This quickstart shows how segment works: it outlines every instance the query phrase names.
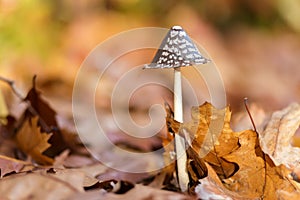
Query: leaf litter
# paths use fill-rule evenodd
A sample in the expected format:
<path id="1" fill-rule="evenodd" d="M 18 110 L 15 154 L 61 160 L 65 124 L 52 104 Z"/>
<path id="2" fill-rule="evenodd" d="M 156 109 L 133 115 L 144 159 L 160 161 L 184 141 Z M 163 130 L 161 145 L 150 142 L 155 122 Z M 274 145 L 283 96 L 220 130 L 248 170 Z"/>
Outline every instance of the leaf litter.
<path id="1" fill-rule="evenodd" d="M 300 105 L 295 103 L 280 111 L 275 112 L 267 124 L 263 131 L 256 132 L 251 130 L 235 132 L 231 129 L 231 111 L 229 107 L 222 109 L 217 109 L 207 102 L 200 106 L 191 108 L 192 118 L 190 122 L 180 123 L 174 120 L 171 106 L 166 104 L 166 122 L 168 131 L 167 135 L 159 136 L 165 149 L 164 161 L 170 164 L 158 172 L 140 175 L 126 174 L 111 169 L 95 160 L 84 148 L 73 129 L 61 128 L 57 122 L 56 113 L 42 97 L 36 86 L 34 77 L 32 88 L 22 100 L 27 103 L 27 107 L 21 116 L 17 118 L 9 115 L 6 111 L 2 112 L 0 134 L 1 132 L 0 167 L 1 171 L 0 188 L 0 199 L 122 199 L 126 198 L 139 199 L 295 199 L 300 198 L 299 169 L 299 147 L 294 147 L 290 144 L 293 136 L 299 127 L 300 111 Z M 188 193 L 180 193 L 178 189 L 173 139 L 176 133 L 186 138 L 188 160 L 186 164 L 190 180 Z M 1 107 L 6 105 L 2 102 Z"/>

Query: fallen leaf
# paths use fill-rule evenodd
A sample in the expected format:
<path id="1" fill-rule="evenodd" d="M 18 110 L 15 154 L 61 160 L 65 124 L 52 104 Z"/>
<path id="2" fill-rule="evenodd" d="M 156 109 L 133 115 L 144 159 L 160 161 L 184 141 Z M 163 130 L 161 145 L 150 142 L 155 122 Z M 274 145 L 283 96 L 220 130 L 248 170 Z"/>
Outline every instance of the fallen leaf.
<path id="1" fill-rule="evenodd" d="M 199 192 L 206 183 L 210 194 L 219 194 L 220 196 L 209 197 L 211 198 L 221 198 L 226 197 L 236 199 L 255 199 L 259 198 L 270 199 L 278 199 L 277 195 L 278 191 L 287 191 L 291 193 L 298 192 L 298 188 L 290 175 L 291 171 L 283 165 L 277 167 L 273 163 L 263 152 L 259 146 L 258 135 L 256 132 L 249 130 L 238 132 L 234 132 L 230 127 L 230 123 L 231 113 L 228 107 L 222 110 L 224 114 L 219 110 L 215 109 L 211 104 L 206 103 L 196 108 L 195 106 L 192 110 L 192 122 L 184 123 L 180 124 L 179 132 L 184 132 L 180 135 L 186 136 L 188 142 L 198 155 L 200 159 L 204 152 L 210 150 L 203 159 L 208 163 L 213 170 L 213 173 L 208 173 L 208 177 L 199 180 L 200 184 L 195 189 L 194 191 L 202 194 L 206 191 Z M 219 134 L 211 122 L 218 122 L 218 127 L 223 127 Z M 217 174 L 217 176 L 209 177 L 212 174 Z M 175 122 L 175 129 L 178 126 Z M 210 143 L 207 138 L 211 139 Z"/>
<path id="2" fill-rule="evenodd" d="M 18 173 L 24 166 L 25 165 L 29 163 L 23 161 L 8 157 L 1 155 L 0 156 L 0 160 L 1 178 L 7 174 L 13 172 L 14 172 Z"/>
<path id="3" fill-rule="evenodd" d="M 260 143 L 263 150 L 266 154 L 268 154 L 275 164 L 277 166 L 284 164 L 292 169 L 300 164 L 300 148 L 291 146 L 292 138 L 296 132 L 300 125 L 300 105 L 295 103 L 280 111 L 274 112 L 266 128 L 263 132 L 259 134 L 260 138 Z"/>
<path id="4" fill-rule="evenodd" d="M 231 162 L 237 163 L 240 169 L 231 177 L 227 179 L 223 180 L 226 184 L 227 188 L 237 193 L 246 198 L 254 198 L 258 197 L 263 196 L 265 184 L 265 178 L 266 174 L 265 169 L 265 164 L 263 158 L 257 156 L 255 152 L 255 148 L 257 137 L 255 132 L 250 130 L 246 131 L 240 132 L 235 133 L 235 138 L 237 138 L 240 145 L 240 147 L 234 151 L 229 154 L 224 156 L 225 159 Z"/>
<path id="5" fill-rule="evenodd" d="M 192 107 L 191 112 L 192 120 L 189 122 L 181 124 L 180 128 L 190 136 L 186 138 L 189 144 L 199 154 L 200 158 L 204 158 L 211 150 L 215 148 L 216 153 L 221 156 L 226 154 L 236 147 L 237 143 L 237 139 L 231 138 L 231 140 L 228 140 L 232 131 L 230 128 L 230 122 L 231 112 L 228 107 L 224 109 L 217 109 L 213 107 L 210 103 L 206 102 L 204 104 L 198 107 Z M 216 145 L 221 146 L 222 144 L 222 148 L 217 148 Z"/>
<path id="6" fill-rule="evenodd" d="M 30 104 L 26 111 L 28 111 L 24 114 L 27 114 L 31 116 L 38 116 L 39 118 L 38 124 L 41 128 L 42 132 L 51 133 L 52 133 L 52 135 L 49 140 L 49 143 L 52 144 L 44 153 L 46 155 L 50 157 L 52 157 L 56 156 L 60 153 L 67 148 L 66 142 L 65 141 L 61 133 L 56 120 L 56 113 L 49 105 L 41 96 L 41 92 L 36 89 L 36 86 L 35 81 L 36 77 L 34 77 L 33 80 L 33 85 L 31 89 L 29 91 L 25 99 L 24 100 L 29 102 Z"/>
<path id="7" fill-rule="evenodd" d="M 280 190 L 276 192 L 278 197 L 278 199 L 289 200 L 293 200 L 300 199 L 300 192 L 296 192 L 292 193 L 282 190 Z"/>
<path id="8" fill-rule="evenodd" d="M 195 185 L 196 184 L 198 184 L 199 180 L 207 176 L 208 173 L 207 168 L 203 159 L 201 159 L 195 151 L 190 147 L 188 147 L 186 151 L 187 155 L 187 170 L 189 175 L 190 183 L 189 181 L 189 185 L 192 189 Z"/>
<path id="9" fill-rule="evenodd" d="M 41 92 L 40 92 L 36 89 L 36 85 L 35 81 L 36 77 L 34 77 L 33 80 L 33 85 L 32 87 L 25 98 L 25 100 L 30 102 L 31 105 L 34 109 L 33 113 L 31 113 L 31 114 L 40 116 L 39 123 L 44 131 L 46 132 L 50 132 L 52 131 L 52 127 L 57 127 L 57 123 L 55 118 L 56 114 L 56 112 L 43 100 L 41 96 Z"/>
<path id="10" fill-rule="evenodd" d="M 54 161 L 53 159 L 49 157 L 42 154 L 44 151 L 50 147 L 50 145 L 48 141 L 51 136 L 51 134 L 43 133 L 41 131 L 39 126 L 38 128 L 38 117 L 36 117 L 26 120 L 22 127 L 18 132 L 15 138 L 17 144 L 20 150 L 21 150 L 36 161 L 37 163 L 42 164 L 48 165 L 53 163 Z"/>
<path id="11" fill-rule="evenodd" d="M 67 149 L 65 150 L 59 155 L 54 158 L 54 161 L 53 166 L 58 168 L 62 168 L 65 161 L 68 157 L 70 153 L 70 151 L 71 150 Z"/>
<path id="12" fill-rule="evenodd" d="M 297 195 L 299 196 L 300 189 L 299 184 L 295 181 L 294 181 L 290 175 L 291 172 L 285 165 L 275 166 L 271 159 L 267 156 L 266 168 L 266 172 L 265 187 L 263 196 L 268 200 L 268 199 L 272 200 L 273 199 L 285 199 L 289 200 L 291 198 L 283 198 L 283 193 L 287 192 L 292 195 Z"/>
<path id="13" fill-rule="evenodd" d="M 86 156 L 75 155 L 71 155 L 69 156 L 64 160 L 63 165 L 66 167 L 72 168 L 81 167 L 87 166 L 95 163 L 96 162 L 93 158 Z"/>
<path id="14" fill-rule="evenodd" d="M 83 187 L 90 187 L 99 182 L 100 180 L 96 178 L 99 176 L 99 175 L 104 173 L 107 171 L 107 167 L 104 165 L 100 163 L 99 164 L 89 165 L 91 166 L 86 166 L 78 168 L 72 169 L 58 170 L 63 172 L 67 170 L 76 173 L 83 173 L 84 175 L 84 180 L 82 184 Z"/>
<path id="15" fill-rule="evenodd" d="M 208 172 L 208 176 L 200 180 L 200 184 L 198 184 L 195 188 L 195 193 L 198 197 L 200 199 L 230 199 L 241 200 L 245 200 L 250 199 L 240 195 L 235 192 L 231 191 L 227 188 L 225 187 L 212 167 L 208 164 L 206 164 L 207 166 Z"/>
<path id="16" fill-rule="evenodd" d="M 277 191 L 281 190 L 288 191 L 291 193 L 299 191 L 294 187 L 293 182 L 289 175 L 290 171 L 283 165 L 276 167 L 266 154 L 263 158 L 258 152 L 262 152 L 258 146 L 257 148 L 258 142 L 257 133 L 250 130 L 245 131 L 239 132 L 234 133 L 238 139 L 240 147 L 229 154 L 224 156 L 225 159 L 238 164 L 239 169 L 234 175 L 227 179 L 222 180 L 225 184 L 228 189 L 245 198 L 255 198 L 274 199 L 278 199 Z"/>
<path id="17" fill-rule="evenodd" d="M 64 178 L 59 178 L 52 176 L 39 173 L 32 173 L 28 174 L 16 175 L 5 177 L 0 182 L 0 190 L 1 198 L 14 199 L 43 199 L 47 200 L 56 199 L 66 199 L 71 196 L 75 193 L 80 193 L 83 191 L 78 189 L 75 185 L 83 182 L 84 175 L 79 173 L 71 173 L 67 174 Z"/>
<path id="18" fill-rule="evenodd" d="M 198 155 L 199 157 L 203 159 L 211 165 L 222 179 L 227 178 L 231 176 L 237 171 L 238 167 L 236 163 L 228 161 L 223 157 L 239 147 L 238 141 L 238 137 L 234 136 L 234 134 L 230 127 L 231 112 L 229 107 L 220 110 L 213 107 L 210 103 L 207 102 L 202 105 L 198 107 L 193 107 L 191 113 L 193 119 L 189 122 L 181 124 L 179 132 L 187 138 L 188 143 Z"/>
<path id="19" fill-rule="evenodd" d="M 58 169 L 57 168 L 56 173 L 51 173 L 47 175 L 53 177 L 56 179 L 62 181 L 67 184 L 71 185 L 72 187 L 76 189 L 76 191 L 82 192 L 84 191 L 83 186 L 84 188 L 84 182 L 86 175 L 85 173 L 79 170 L 62 170 Z"/>

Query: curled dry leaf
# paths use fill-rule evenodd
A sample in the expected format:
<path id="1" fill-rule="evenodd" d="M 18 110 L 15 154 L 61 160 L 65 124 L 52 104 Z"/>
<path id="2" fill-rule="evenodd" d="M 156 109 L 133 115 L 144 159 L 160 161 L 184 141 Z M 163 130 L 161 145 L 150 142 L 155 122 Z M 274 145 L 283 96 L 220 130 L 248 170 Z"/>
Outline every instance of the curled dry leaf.
<path id="1" fill-rule="evenodd" d="M 300 164 L 300 148 L 291 146 L 293 134 L 294 135 L 299 127 L 300 123 L 300 105 L 295 103 L 280 111 L 274 112 L 269 123 L 264 131 L 260 135 L 260 143 L 263 150 L 266 154 L 268 154 L 275 164 L 276 165 L 284 164 L 292 169 Z"/>
<path id="2" fill-rule="evenodd" d="M 34 117 L 25 121 L 22 127 L 18 132 L 15 139 L 18 146 L 20 150 L 21 150 L 37 162 L 37 163 L 42 164 L 48 165 L 53 163 L 54 161 L 53 159 L 47 156 L 43 155 L 43 152 L 51 146 L 48 142 L 48 141 L 52 134 L 42 133 L 39 127 L 38 126 L 38 117 Z"/>

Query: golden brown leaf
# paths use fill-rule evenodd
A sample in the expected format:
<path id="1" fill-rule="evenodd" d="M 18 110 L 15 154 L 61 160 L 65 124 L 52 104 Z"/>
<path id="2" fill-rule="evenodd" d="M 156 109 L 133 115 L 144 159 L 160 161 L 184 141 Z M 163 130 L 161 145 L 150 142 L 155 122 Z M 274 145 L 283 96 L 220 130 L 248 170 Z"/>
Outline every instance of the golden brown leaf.
<path id="1" fill-rule="evenodd" d="M 230 122 L 231 112 L 229 107 L 219 110 L 214 107 L 209 103 L 207 102 L 200 106 L 192 108 L 192 120 L 187 123 L 183 123 L 180 128 L 189 133 L 190 139 L 190 143 L 193 149 L 198 153 L 201 158 L 205 157 L 211 150 L 215 148 L 216 153 L 220 156 L 227 154 L 237 147 L 237 143 L 238 139 L 231 136 L 232 132 L 230 126 Z"/>
<path id="2" fill-rule="evenodd" d="M 208 172 L 208 176 L 205 178 L 200 180 L 200 184 L 196 186 L 195 191 L 195 192 L 199 199 L 226 199 L 245 200 L 249 200 L 249 198 L 244 197 L 235 192 L 231 191 L 223 185 L 223 184 L 214 170 L 209 164 L 205 164 L 207 165 Z"/>
<path id="3" fill-rule="evenodd" d="M 256 155 L 255 151 L 255 147 L 257 138 L 255 132 L 249 130 L 247 131 L 239 132 L 235 133 L 239 141 L 240 147 L 236 150 L 229 154 L 224 156 L 226 160 L 237 163 L 239 166 L 239 170 L 233 176 L 229 178 L 224 180 L 226 183 L 227 188 L 245 197 L 249 198 L 253 198 L 260 197 L 264 193 L 265 181 L 265 166 L 263 158 Z"/>
<path id="4" fill-rule="evenodd" d="M 219 110 L 214 107 L 209 103 L 207 102 L 200 106 L 192 108 L 192 119 L 190 122 L 181 124 L 180 128 L 180 132 L 183 132 L 188 142 L 198 155 L 201 159 L 202 158 L 212 166 L 221 178 L 227 178 L 234 174 L 238 168 L 237 164 L 230 162 L 226 161 L 222 156 L 226 155 L 239 147 L 238 142 L 238 138 L 234 134 L 230 127 L 230 122 L 231 112 L 229 107 Z"/>
<path id="5" fill-rule="evenodd" d="M 279 199 L 277 192 L 281 190 L 290 192 L 291 193 L 296 192 L 299 190 L 294 186 L 294 182 L 289 175 L 291 171 L 282 165 L 278 167 L 275 166 L 273 162 L 269 159 L 267 155 L 262 157 L 256 153 L 261 150 L 256 145 L 258 140 L 256 132 L 249 130 L 238 132 L 234 133 L 239 141 L 240 147 L 229 154 L 224 156 L 226 160 L 237 163 L 240 169 L 231 177 L 227 179 L 223 179 L 223 182 L 225 182 L 225 186 L 231 191 L 245 198 L 254 198 L 275 199 Z"/>
<path id="6" fill-rule="evenodd" d="M 18 146 L 20 150 L 21 150 L 33 159 L 38 163 L 47 165 L 52 164 L 54 160 L 53 159 L 42 154 L 42 153 L 50 147 L 50 145 L 48 141 L 51 136 L 51 134 L 43 133 L 41 133 L 40 129 L 37 124 L 38 122 L 38 117 L 35 117 L 30 119 L 26 120 L 22 127 L 18 132 L 15 139 Z"/>
<path id="7" fill-rule="evenodd" d="M 266 169 L 266 181 L 265 185 L 264 196 L 266 200 L 280 199 L 284 199 L 288 200 L 294 198 L 287 198 L 287 196 L 283 194 L 285 193 L 289 193 L 292 197 L 293 196 L 297 195 L 299 197 L 300 188 L 298 183 L 292 180 L 292 178 L 290 175 L 291 172 L 285 165 L 275 166 L 271 159 L 267 156 Z"/>
<path id="8" fill-rule="evenodd" d="M 217 174 L 218 177 L 208 177 L 200 180 L 201 184 L 196 187 L 196 193 L 198 188 L 204 188 L 205 184 L 209 185 L 208 190 L 215 191 L 217 195 L 219 192 L 222 197 L 230 197 L 236 199 L 255 199 L 259 198 L 270 199 L 275 199 L 279 198 L 279 191 L 287 191 L 290 193 L 297 193 L 299 189 L 294 185 L 298 184 L 288 175 L 292 172 L 284 166 L 276 167 L 272 161 L 264 154 L 259 146 L 258 137 L 256 132 L 249 130 L 238 132 L 233 132 L 230 127 L 230 121 L 231 113 L 228 107 L 222 111 L 225 112 L 223 116 L 221 111 L 213 108 L 208 102 L 197 108 L 193 108 L 192 113 L 192 122 L 181 124 L 180 131 L 187 133 L 190 137 L 195 139 L 188 142 L 199 155 L 209 149 L 209 153 L 203 158 L 211 167 L 209 169 L 213 168 L 213 174 Z M 214 127 L 211 127 L 214 120 L 223 126 L 219 134 Z M 207 142 L 207 138 L 211 138 L 211 143 Z M 207 144 L 209 148 L 203 150 Z"/>

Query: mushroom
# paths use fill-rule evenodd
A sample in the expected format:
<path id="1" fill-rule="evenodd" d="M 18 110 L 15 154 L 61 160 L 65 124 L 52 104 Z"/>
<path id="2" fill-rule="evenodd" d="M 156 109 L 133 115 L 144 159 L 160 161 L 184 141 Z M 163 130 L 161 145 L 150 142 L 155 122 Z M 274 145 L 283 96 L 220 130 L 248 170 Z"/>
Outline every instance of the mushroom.
<path id="1" fill-rule="evenodd" d="M 195 44 L 192 41 L 184 30 L 179 26 L 173 26 L 169 31 L 162 42 L 153 60 L 150 65 L 145 65 L 144 68 L 174 68 L 174 119 L 179 122 L 183 123 L 182 89 L 181 84 L 181 67 L 183 67 L 195 65 L 208 63 L 210 60 L 201 55 Z M 186 166 L 187 158 L 186 153 L 185 142 L 185 138 L 181 137 L 179 134 L 175 134 L 174 141 L 175 139 L 175 150 L 177 162 L 177 180 L 180 188 L 183 192 L 187 191 L 188 187 L 189 179 Z"/>

